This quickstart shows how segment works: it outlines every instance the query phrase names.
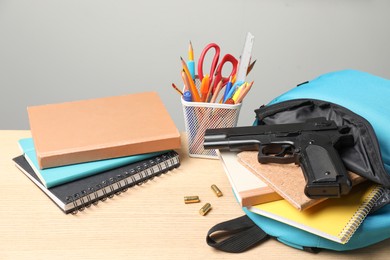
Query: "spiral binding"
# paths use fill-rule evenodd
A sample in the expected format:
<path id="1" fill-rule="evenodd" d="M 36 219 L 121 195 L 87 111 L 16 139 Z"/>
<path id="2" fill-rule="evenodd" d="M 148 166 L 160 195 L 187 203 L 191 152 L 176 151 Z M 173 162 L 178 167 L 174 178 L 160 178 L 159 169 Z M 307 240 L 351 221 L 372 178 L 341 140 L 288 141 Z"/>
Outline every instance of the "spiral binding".
<path id="1" fill-rule="evenodd" d="M 152 179 L 156 176 L 160 176 L 160 175 L 178 167 L 180 164 L 178 153 L 174 151 L 171 151 L 152 159 L 122 173 L 113 178 L 103 181 L 95 187 L 90 187 L 86 190 L 83 190 L 71 196 L 66 197 L 67 204 L 72 205 L 70 213 L 74 215 L 83 210 L 90 207 L 92 205 L 97 205 L 100 201 L 105 202 L 108 198 L 112 199 L 115 195 L 119 195 L 123 192 L 125 192 L 130 188 L 136 185 L 141 185 Z"/>
<path id="2" fill-rule="evenodd" d="M 370 193 L 369 195 L 356 211 L 355 213 L 339 235 L 340 238 L 343 243 L 347 243 L 352 236 L 370 212 L 374 205 L 384 192 L 386 190 L 381 186 L 376 186 Z"/>

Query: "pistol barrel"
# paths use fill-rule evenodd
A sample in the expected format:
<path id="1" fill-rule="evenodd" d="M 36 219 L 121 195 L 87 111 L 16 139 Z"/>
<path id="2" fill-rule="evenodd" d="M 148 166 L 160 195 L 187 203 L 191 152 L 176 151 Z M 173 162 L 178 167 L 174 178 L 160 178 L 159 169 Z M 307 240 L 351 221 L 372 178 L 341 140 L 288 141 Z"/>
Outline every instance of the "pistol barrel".
<path id="1" fill-rule="evenodd" d="M 257 139 L 251 138 L 251 136 L 241 135 L 230 135 L 227 131 L 233 128 L 226 128 L 224 129 L 207 129 L 205 133 L 203 147 L 204 145 L 204 149 L 212 149 L 229 150 L 233 151 L 235 150 L 239 151 L 246 150 L 257 150 L 261 142 Z"/>

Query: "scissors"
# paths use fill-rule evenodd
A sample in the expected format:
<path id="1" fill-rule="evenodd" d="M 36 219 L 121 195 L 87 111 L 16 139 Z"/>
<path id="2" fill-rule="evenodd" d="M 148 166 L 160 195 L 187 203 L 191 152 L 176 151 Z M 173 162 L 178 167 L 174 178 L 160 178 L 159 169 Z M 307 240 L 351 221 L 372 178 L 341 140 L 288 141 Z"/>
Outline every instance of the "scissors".
<path id="1" fill-rule="evenodd" d="M 220 47 L 214 43 L 209 43 L 203 50 L 199 58 L 198 63 L 198 76 L 201 82 L 204 76 L 203 71 L 203 63 L 206 55 L 211 48 L 215 49 L 215 53 L 212 60 L 209 74 L 210 78 L 210 82 L 213 82 L 212 90 L 213 94 L 218 83 L 222 80 L 222 86 L 225 86 L 229 80 L 229 78 L 234 76 L 236 73 L 238 65 L 238 62 L 236 58 L 230 54 L 226 54 L 222 59 L 218 65 L 220 54 Z M 222 70 L 225 63 L 231 63 L 232 67 L 232 71 L 228 77 L 222 77 Z"/>

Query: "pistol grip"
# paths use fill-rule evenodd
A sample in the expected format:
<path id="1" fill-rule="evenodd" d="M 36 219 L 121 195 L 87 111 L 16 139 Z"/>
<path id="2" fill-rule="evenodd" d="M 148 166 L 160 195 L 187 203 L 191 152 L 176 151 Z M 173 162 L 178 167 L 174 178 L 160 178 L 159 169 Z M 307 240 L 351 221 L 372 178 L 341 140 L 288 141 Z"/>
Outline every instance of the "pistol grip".
<path id="1" fill-rule="evenodd" d="M 334 197 L 339 197 L 349 192 L 351 188 L 351 184 L 346 170 L 335 148 L 330 143 L 329 145 L 323 144 L 319 145 L 315 144 L 308 144 L 301 153 L 300 162 L 306 181 L 305 194 L 311 198 Z"/>

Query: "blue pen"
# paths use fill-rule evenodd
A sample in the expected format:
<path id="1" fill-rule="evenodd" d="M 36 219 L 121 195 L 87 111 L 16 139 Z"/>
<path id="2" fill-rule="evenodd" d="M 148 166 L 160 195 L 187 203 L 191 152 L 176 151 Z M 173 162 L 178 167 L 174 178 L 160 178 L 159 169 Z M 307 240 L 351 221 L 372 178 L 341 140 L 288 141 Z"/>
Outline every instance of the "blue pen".
<path id="1" fill-rule="evenodd" d="M 228 96 L 228 92 L 229 94 L 231 87 L 232 89 L 232 84 L 231 80 L 229 80 L 225 87 L 225 90 L 223 98 L 223 103 L 229 98 L 227 98 Z"/>
<path id="2" fill-rule="evenodd" d="M 190 130 L 192 129 L 196 129 L 197 127 L 197 121 L 195 110 L 197 108 L 190 105 L 188 107 L 186 104 L 184 111 L 185 111 L 186 123 L 186 127 L 188 131 L 188 140 L 189 144 L 192 144 L 194 142 L 196 135 L 196 131 Z M 185 91 L 183 94 L 183 100 L 187 102 L 192 102 L 192 98 L 191 93 L 190 91 Z"/>
<path id="3" fill-rule="evenodd" d="M 225 90 L 225 94 L 226 94 L 224 97 L 223 103 L 225 103 L 228 99 L 232 97 L 234 93 L 240 85 L 241 86 L 244 82 L 242 81 L 238 81 L 240 82 L 236 82 L 233 86 L 234 87 L 231 87 L 227 95 Z"/>
<path id="4" fill-rule="evenodd" d="M 183 99 L 187 102 L 192 102 L 192 97 L 190 91 L 185 91 L 183 94 Z"/>

